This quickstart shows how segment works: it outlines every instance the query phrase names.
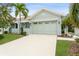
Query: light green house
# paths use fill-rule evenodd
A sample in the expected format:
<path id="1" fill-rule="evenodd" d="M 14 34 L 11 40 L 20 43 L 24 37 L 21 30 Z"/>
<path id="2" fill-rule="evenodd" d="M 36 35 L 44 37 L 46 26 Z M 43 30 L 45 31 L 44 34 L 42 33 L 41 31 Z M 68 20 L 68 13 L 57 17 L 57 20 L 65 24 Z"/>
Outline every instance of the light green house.
<path id="1" fill-rule="evenodd" d="M 25 19 L 22 17 L 21 24 L 22 27 L 24 32 L 27 32 L 29 34 L 48 34 L 57 35 L 61 35 L 61 17 L 62 15 L 56 12 L 50 11 L 46 9 L 42 9 L 36 12 L 36 13 L 31 16 L 30 16 Z M 11 32 L 14 33 L 19 33 L 19 26 L 18 25 L 19 21 L 17 20 L 20 18 L 17 18 L 16 21 L 13 22 L 15 23 L 12 27 Z"/>

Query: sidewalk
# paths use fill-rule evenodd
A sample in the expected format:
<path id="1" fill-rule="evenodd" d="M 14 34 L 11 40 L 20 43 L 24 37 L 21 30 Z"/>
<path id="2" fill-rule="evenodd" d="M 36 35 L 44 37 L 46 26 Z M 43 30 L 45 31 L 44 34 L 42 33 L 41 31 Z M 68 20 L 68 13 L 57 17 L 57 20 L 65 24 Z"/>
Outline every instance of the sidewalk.
<path id="1" fill-rule="evenodd" d="M 58 37 L 57 40 L 64 40 L 75 41 L 74 38 L 70 38 Z"/>

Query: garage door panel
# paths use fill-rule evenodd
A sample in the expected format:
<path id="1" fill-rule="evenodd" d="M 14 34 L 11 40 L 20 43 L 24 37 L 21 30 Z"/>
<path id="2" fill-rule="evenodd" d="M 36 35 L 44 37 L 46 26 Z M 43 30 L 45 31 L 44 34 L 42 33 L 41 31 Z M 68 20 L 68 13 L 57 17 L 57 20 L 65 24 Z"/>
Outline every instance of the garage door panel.
<path id="1" fill-rule="evenodd" d="M 32 24 L 32 34 L 56 34 L 56 22 L 52 23 L 47 23 L 49 24 L 44 23 L 38 24 L 40 23 L 34 24 Z"/>

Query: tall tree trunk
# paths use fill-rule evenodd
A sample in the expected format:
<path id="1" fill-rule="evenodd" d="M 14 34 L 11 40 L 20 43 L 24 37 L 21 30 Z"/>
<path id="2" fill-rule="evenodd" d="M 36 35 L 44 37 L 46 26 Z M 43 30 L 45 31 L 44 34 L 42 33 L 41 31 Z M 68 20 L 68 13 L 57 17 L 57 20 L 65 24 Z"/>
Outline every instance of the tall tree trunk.
<path id="1" fill-rule="evenodd" d="M 19 19 L 18 22 L 19 20 L 18 25 L 19 35 L 21 32 L 21 12 L 19 15 Z"/>

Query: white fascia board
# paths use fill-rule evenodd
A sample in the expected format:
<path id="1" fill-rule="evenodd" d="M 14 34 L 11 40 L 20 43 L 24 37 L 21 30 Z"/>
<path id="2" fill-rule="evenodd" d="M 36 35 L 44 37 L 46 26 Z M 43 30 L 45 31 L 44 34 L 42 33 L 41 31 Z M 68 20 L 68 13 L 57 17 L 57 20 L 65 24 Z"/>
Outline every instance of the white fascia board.
<path id="1" fill-rule="evenodd" d="M 31 22 L 41 22 L 52 21 L 58 21 L 56 20 L 39 20 L 41 21 L 35 20 L 31 20 Z"/>

